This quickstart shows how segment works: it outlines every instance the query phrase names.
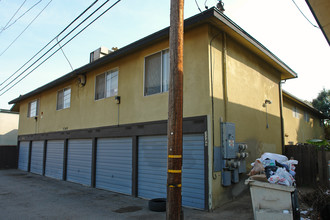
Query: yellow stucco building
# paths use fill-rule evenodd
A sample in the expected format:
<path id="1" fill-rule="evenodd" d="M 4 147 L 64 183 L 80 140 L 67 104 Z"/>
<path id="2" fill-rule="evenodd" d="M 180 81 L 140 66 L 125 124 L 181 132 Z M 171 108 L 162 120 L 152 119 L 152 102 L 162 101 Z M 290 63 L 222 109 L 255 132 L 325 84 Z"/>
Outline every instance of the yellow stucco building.
<path id="1" fill-rule="evenodd" d="M 19 168 L 39 174 L 149 199 L 166 195 L 166 136 L 167 130 L 169 43 L 168 37 L 169 27 L 115 51 L 109 51 L 103 48 L 90 55 L 92 60 L 104 51 L 106 55 L 46 85 L 17 98 L 10 102 L 19 105 L 20 110 L 19 133 L 20 153 Z M 214 148 L 221 146 L 220 122 L 230 122 L 235 124 L 237 142 L 244 142 L 249 146 L 247 164 L 253 161 L 265 152 L 281 153 L 283 140 L 282 99 L 281 80 L 295 78 L 297 74 L 263 46 L 227 17 L 216 9 L 213 8 L 185 20 L 184 47 L 183 148 L 183 171 L 182 194 L 184 206 L 205 209 L 213 209 L 230 198 L 233 186 L 223 187 L 221 172 L 214 169 Z"/>
<path id="2" fill-rule="evenodd" d="M 16 146 L 17 144 L 17 140 L 18 126 L 19 116 L 17 112 L 13 112 L 9 110 L 0 109 L 0 146 Z"/>
<path id="3" fill-rule="evenodd" d="M 283 91 L 283 106 L 284 128 L 285 144 L 289 144 L 306 143 L 307 140 L 314 139 L 324 139 L 325 137 L 324 125 L 322 119 L 326 119 L 327 117 L 319 111 L 314 108 L 310 105 L 300 100 L 287 92 Z"/>

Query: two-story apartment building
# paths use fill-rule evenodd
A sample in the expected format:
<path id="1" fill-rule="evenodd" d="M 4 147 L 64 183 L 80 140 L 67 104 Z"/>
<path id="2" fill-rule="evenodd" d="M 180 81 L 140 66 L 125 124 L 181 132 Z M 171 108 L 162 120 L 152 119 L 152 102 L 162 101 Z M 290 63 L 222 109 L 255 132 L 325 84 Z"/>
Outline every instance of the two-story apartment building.
<path id="1" fill-rule="evenodd" d="M 169 59 L 169 28 L 165 28 L 96 60 L 10 102 L 20 106 L 19 140 L 20 146 L 19 168 L 43 175 L 144 198 L 166 197 L 167 126 Z M 182 194 L 183 205 L 201 209 L 213 209 L 228 199 L 230 188 L 221 186 L 221 172 L 215 172 L 213 168 L 213 149 L 221 144 L 220 122 L 233 122 L 236 126 L 236 141 L 248 143 L 249 163 L 266 151 L 281 153 L 283 136 L 281 130 L 281 115 L 282 97 L 280 84 L 281 80 L 296 78 L 296 73 L 230 19 L 216 9 L 212 8 L 185 20 L 184 46 L 183 149 Z"/>
<path id="2" fill-rule="evenodd" d="M 301 100 L 297 98 L 291 94 L 283 90 L 283 108 L 284 128 L 285 144 L 289 144 L 306 143 L 307 140 L 314 139 L 325 139 L 325 134 L 323 120 L 328 118 L 323 113 L 317 110 L 312 106 Z"/>

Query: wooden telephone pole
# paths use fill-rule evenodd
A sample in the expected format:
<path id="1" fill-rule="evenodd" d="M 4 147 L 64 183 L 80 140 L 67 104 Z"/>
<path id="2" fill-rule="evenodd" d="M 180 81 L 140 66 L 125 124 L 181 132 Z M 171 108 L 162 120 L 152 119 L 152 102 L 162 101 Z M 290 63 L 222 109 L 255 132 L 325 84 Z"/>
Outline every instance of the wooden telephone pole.
<path id="1" fill-rule="evenodd" d="M 181 194 L 182 160 L 182 126 L 183 104 L 183 18 L 184 0 L 171 0 L 170 31 L 169 41 L 170 47 L 170 73 L 169 90 L 168 113 L 168 131 L 167 129 L 168 139 L 167 180 L 167 212 L 166 214 L 167 220 L 181 220 L 181 205 L 182 201 Z"/>

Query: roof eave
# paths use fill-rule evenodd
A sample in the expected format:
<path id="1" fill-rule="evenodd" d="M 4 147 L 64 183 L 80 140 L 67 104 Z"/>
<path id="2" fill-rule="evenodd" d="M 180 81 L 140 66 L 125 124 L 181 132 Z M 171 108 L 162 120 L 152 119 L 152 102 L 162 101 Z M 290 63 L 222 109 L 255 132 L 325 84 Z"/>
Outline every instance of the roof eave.
<path id="1" fill-rule="evenodd" d="M 211 21 L 215 22 L 233 35 L 240 38 L 244 45 L 258 54 L 280 70 L 281 74 L 281 79 L 283 80 L 297 77 L 297 74 L 273 54 L 265 47 L 241 28 L 225 15 L 213 7 L 201 13 L 191 17 L 185 20 L 184 23 L 185 30 L 187 30 L 202 23 L 210 23 Z M 144 47 L 155 43 L 169 37 L 169 27 L 166 28 L 147 36 L 101 58 L 91 63 L 89 63 L 57 79 L 49 83 L 15 99 L 9 102 L 9 104 L 17 103 L 41 92 L 59 85 L 60 84 L 77 76 L 88 72 L 105 64 L 109 63 L 126 55 L 139 50 Z"/>
<path id="2" fill-rule="evenodd" d="M 288 99 L 289 99 L 294 102 L 297 103 L 302 106 L 309 109 L 310 110 L 315 114 L 317 115 L 322 119 L 329 119 L 325 114 L 320 111 L 316 109 L 312 106 L 308 105 L 307 103 L 303 101 L 286 91 L 282 90 L 282 92 L 283 96 L 287 98 Z"/>
<path id="3" fill-rule="evenodd" d="M 291 79 L 293 78 L 297 78 L 297 73 L 294 71 L 281 60 L 258 41 L 250 35 L 224 14 L 219 11 L 220 10 L 214 9 L 214 16 L 216 19 L 213 20 L 218 23 L 217 24 L 221 26 L 230 34 L 237 39 L 239 39 L 242 44 L 253 51 L 275 67 L 280 71 L 281 75 L 281 80 Z M 223 25 L 219 24 L 219 22 L 225 24 L 228 28 L 224 27 Z"/>

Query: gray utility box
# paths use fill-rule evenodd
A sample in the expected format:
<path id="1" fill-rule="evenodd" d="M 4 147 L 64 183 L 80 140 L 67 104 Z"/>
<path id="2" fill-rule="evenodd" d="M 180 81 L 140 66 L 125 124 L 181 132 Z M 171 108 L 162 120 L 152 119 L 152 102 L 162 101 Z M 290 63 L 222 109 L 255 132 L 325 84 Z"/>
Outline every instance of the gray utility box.
<path id="1" fill-rule="evenodd" d="M 233 123 L 222 123 L 221 130 L 222 144 L 224 152 L 223 157 L 225 159 L 232 159 L 236 158 L 236 154 L 238 151 L 237 145 L 235 145 L 235 124 Z"/>
<path id="2" fill-rule="evenodd" d="M 249 179 L 244 183 L 249 184 L 250 188 L 254 217 L 255 220 L 262 220 L 266 219 L 279 220 L 291 220 L 298 215 L 296 215 L 298 208 L 297 200 L 295 198 L 295 187 L 291 186 L 285 186 L 276 184 L 272 184 L 265 182 L 249 180 Z"/>

